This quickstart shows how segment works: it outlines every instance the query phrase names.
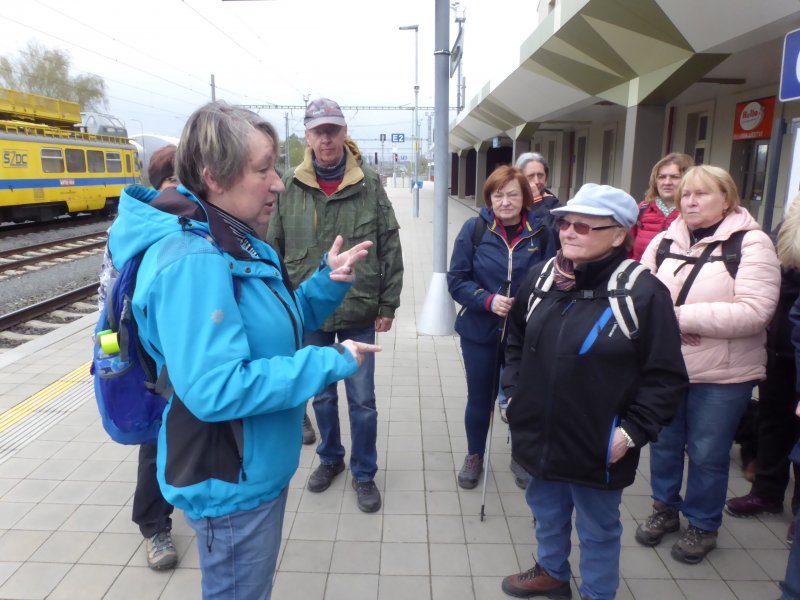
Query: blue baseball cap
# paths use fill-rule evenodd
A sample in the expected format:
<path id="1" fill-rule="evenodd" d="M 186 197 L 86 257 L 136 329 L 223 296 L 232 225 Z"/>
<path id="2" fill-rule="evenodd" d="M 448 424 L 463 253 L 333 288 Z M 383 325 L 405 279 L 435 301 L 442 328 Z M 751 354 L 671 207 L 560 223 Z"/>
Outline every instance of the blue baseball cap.
<path id="1" fill-rule="evenodd" d="M 638 219 L 639 211 L 637 203 L 627 192 L 611 186 L 588 183 L 583 185 L 572 199 L 568 201 L 566 206 L 556 208 L 549 211 L 554 215 L 560 215 L 570 213 L 594 216 L 605 216 L 613 218 L 616 222 L 629 231 Z"/>

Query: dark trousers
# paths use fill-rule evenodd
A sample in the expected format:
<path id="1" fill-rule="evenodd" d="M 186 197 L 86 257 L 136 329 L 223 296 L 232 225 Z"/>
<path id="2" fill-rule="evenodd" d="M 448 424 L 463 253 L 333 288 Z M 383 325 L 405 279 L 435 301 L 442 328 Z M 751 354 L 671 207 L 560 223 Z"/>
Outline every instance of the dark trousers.
<path id="1" fill-rule="evenodd" d="M 140 446 L 138 464 L 137 482 L 133 500 L 132 519 L 138 526 L 143 536 L 147 539 L 160 532 L 171 531 L 173 506 L 165 500 L 160 490 L 156 475 L 157 444 L 146 444 Z"/>
<path id="2" fill-rule="evenodd" d="M 467 404 L 465 410 L 465 426 L 468 450 L 469 455 L 477 454 L 482 457 L 485 451 L 491 416 L 497 391 L 495 387 L 500 367 L 498 363 L 498 349 L 496 343 L 482 344 L 473 342 L 462 337 L 461 346 L 467 381 Z"/>
<path id="3" fill-rule="evenodd" d="M 752 493 L 771 500 L 782 501 L 790 478 L 790 465 L 789 454 L 797 441 L 800 430 L 795 413 L 796 400 L 795 391 L 795 363 L 794 358 L 781 357 L 772 352 L 768 352 L 767 371 L 767 379 L 759 385 L 758 426 L 758 435 L 755 478 L 752 488 Z M 796 514 L 800 498 L 800 469 L 794 464 L 795 476 L 795 483 L 792 501 L 792 510 Z"/>

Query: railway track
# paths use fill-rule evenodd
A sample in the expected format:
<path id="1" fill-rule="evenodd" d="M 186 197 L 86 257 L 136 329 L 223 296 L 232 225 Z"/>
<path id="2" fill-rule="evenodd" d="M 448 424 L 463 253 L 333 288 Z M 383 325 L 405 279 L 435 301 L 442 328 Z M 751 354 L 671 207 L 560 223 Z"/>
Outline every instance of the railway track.
<path id="1" fill-rule="evenodd" d="M 8 277 L 47 266 L 54 261 L 73 256 L 81 257 L 102 251 L 106 243 L 106 234 L 102 232 L 82 235 L 55 241 L 46 242 L 12 249 L 0 251 L 0 281 Z"/>
<path id="2" fill-rule="evenodd" d="M 99 280 L 90 284 L 51 298 L 46 300 L 0 316 L 0 352 L 15 347 L 42 335 L 56 328 L 96 311 L 97 307 L 93 297 L 98 292 Z"/>
<path id="3" fill-rule="evenodd" d="M 45 223 L 30 222 L 14 224 L 7 224 L 0 226 L 0 237 L 19 237 L 30 234 L 50 231 L 61 230 L 98 223 L 110 223 L 111 218 L 94 215 L 77 215 L 79 216 L 61 218 Z"/>

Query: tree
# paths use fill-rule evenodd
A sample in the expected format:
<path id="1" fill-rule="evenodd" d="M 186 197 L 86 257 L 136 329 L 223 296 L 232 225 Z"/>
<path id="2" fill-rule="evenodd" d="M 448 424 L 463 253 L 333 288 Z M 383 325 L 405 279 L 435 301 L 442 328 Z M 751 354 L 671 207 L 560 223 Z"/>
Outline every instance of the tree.
<path id="1" fill-rule="evenodd" d="M 304 157 L 305 147 L 305 138 L 300 138 L 295 134 L 290 134 L 289 139 L 289 148 L 290 166 L 295 167 L 301 163 Z"/>
<path id="2" fill-rule="evenodd" d="M 59 99 L 78 102 L 82 109 L 99 109 L 107 107 L 106 84 L 102 78 L 93 74 L 70 76 L 71 58 L 65 50 L 47 48 L 35 41 L 29 41 L 27 47 L 19 51 L 16 57 L 0 57 L 0 81 L 7 87 L 20 91 L 43 95 Z"/>

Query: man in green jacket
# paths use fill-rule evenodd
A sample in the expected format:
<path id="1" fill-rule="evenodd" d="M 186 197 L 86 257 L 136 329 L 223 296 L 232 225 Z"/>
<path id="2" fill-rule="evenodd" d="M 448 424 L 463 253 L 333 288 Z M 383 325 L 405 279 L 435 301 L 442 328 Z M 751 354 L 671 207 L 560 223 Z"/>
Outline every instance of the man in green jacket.
<path id="1" fill-rule="evenodd" d="M 402 286 L 403 268 L 398 222 L 377 172 L 363 164 L 357 146 L 347 136 L 347 125 L 339 105 L 331 99 L 319 98 L 308 105 L 304 121 L 308 145 L 302 164 L 284 175 L 285 193 L 280 196 L 271 220 L 267 240 L 283 255 L 292 284 L 298 285 L 314 273 L 337 233 L 343 235 L 347 246 L 366 240 L 374 242 L 369 254 L 358 267 L 356 281 L 340 306 L 318 331 L 305 333 L 305 345 L 327 346 L 344 339 L 374 343 L 376 333 L 387 332 L 391 329 Z M 377 466 L 377 415 L 374 386 L 375 355 L 369 354 L 356 374 L 345 380 L 350 419 L 352 444 L 350 466 L 358 507 L 365 512 L 375 512 L 381 508 L 381 495 L 374 483 Z M 308 490 L 321 493 L 330 486 L 334 478 L 345 469 L 345 450 L 341 442 L 336 384 L 332 384 L 316 395 L 312 403 L 320 432 L 320 443 L 316 449 L 321 463 L 308 479 Z"/>

